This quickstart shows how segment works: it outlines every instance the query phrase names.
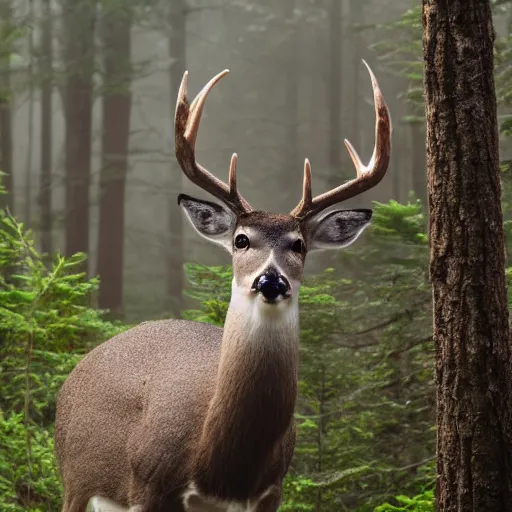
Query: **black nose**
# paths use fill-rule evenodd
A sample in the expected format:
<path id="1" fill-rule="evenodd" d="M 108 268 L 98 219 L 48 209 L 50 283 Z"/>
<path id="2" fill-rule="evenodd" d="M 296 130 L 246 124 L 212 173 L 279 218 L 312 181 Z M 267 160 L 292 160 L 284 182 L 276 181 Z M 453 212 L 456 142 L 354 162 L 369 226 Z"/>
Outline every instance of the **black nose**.
<path id="1" fill-rule="evenodd" d="M 290 290 L 290 285 L 287 279 L 275 269 L 271 267 L 264 273 L 255 279 L 252 287 L 254 291 L 261 292 L 264 298 L 269 301 L 274 301 L 279 295 L 286 296 Z"/>

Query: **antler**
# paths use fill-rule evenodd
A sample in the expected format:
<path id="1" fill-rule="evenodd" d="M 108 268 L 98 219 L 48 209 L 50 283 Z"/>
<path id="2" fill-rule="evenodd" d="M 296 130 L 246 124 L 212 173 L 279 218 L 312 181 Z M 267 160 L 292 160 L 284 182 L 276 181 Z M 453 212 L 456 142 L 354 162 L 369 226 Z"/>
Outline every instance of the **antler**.
<path id="1" fill-rule="evenodd" d="M 291 215 L 304 220 L 321 211 L 335 204 L 356 196 L 378 184 L 384 176 L 389 165 L 391 149 L 391 121 L 389 112 L 375 76 L 367 63 L 363 61 L 370 74 L 373 90 L 376 115 L 376 130 L 374 151 L 369 164 L 365 166 L 351 143 L 345 139 L 345 144 L 357 171 L 356 178 L 335 188 L 330 191 L 312 198 L 311 185 L 311 169 L 309 161 L 305 160 L 303 191 L 303 196 L 296 208 L 292 211 Z"/>
<path id="2" fill-rule="evenodd" d="M 252 211 L 251 205 L 238 193 L 236 181 L 236 172 L 237 154 L 233 154 L 229 170 L 228 186 L 210 173 L 197 162 L 195 156 L 195 144 L 203 110 L 207 96 L 215 84 L 230 71 L 224 70 L 209 81 L 190 105 L 187 95 L 187 85 L 188 71 L 185 72 L 179 89 L 175 117 L 175 151 L 176 157 L 185 175 L 194 183 L 226 204 L 236 215 Z"/>

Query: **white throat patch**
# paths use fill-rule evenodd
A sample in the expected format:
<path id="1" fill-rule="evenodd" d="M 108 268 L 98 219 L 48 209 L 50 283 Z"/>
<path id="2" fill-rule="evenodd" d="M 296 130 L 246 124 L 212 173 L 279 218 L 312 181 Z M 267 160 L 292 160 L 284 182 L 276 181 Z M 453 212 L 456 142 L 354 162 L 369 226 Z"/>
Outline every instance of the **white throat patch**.
<path id="1" fill-rule="evenodd" d="M 183 504 L 186 512 L 256 512 L 259 502 L 272 492 L 272 488 L 269 489 L 262 494 L 258 499 L 244 503 L 219 501 L 212 498 L 208 498 L 201 495 L 198 491 L 194 483 L 191 483 L 183 495 Z"/>

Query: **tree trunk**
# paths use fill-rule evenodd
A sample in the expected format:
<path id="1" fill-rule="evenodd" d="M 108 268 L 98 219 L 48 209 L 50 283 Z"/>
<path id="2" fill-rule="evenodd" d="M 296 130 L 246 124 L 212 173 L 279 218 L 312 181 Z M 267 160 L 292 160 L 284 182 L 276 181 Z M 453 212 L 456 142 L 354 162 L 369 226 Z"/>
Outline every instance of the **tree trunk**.
<path id="1" fill-rule="evenodd" d="M 285 141 L 284 164 L 280 172 L 276 173 L 278 197 L 283 211 L 291 211 L 296 203 L 295 189 L 290 187 L 290 179 L 296 180 L 301 172 L 300 160 L 298 156 L 298 69 L 298 23 L 295 12 L 296 0 L 286 0 L 282 5 L 283 10 L 282 14 L 288 34 L 287 38 L 283 43 L 283 58 L 284 84 L 285 93 L 284 98 L 283 120 L 285 127 Z"/>
<path id="2" fill-rule="evenodd" d="M 64 26 L 64 52 L 65 74 L 64 107 L 66 129 L 65 144 L 66 206 L 65 230 L 66 238 L 65 254 L 69 256 L 78 252 L 89 252 L 89 194 L 91 163 L 92 121 L 94 56 L 95 13 L 96 7 L 95 0 L 67 0 L 63 6 Z"/>
<path id="3" fill-rule="evenodd" d="M 340 149 L 342 144 L 341 127 L 342 92 L 341 71 L 342 31 L 342 2 L 339 0 L 331 0 L 329 11 L 329 65 L 330 73 L 328 85 L 329 104 L 329 170 L 327 182 L 327 188 L 333 188 L 339 186 L 343 179 L 342 172 L 342 162 Z"/>
<path id="4" fill-rule="evenodd" d="M 14 214 L 14 188 L 13 165 L 12 109 L 10 71 L 10 47 L 4 47 L 3 53 L 0 57 L 0 171 L 6 174 L 1 180 L 7 192 L 7 196 L 0 196 L 1 205 L 7 207 Z M 10 33 L 12 21 L 12 8 L 10 0 L 0 0 L 0 18 L 6 34 Z"/>
<path id="5" fill-rule="evenodd" d="M 35 21 L 34 12 L 34 0 L 29 0 L 28 12 L 28 16 L 30 27 L 28 31 L 28 64 L 27 68 L 28 88 L 27 137 L 26 135 L 27 147 L 26 157 L 25 180 L 24 207 L 24 223 L 28 228 L 32 228 L 32 169 L 34 122 L 34 65 L 34 34 L 33 25 Z"/>
<path id="6" fill-rule="evenodd" d="M 360 79 L 362 66 L 362 60 L 361 49 L 364 47 L 359 25 L 363 23 L 363 11 L 365 0 L 358 0 L 350 3 L 350 45 L 352 57 L 352 81 L 350 91 L 350 107 L 352 120 L 350 134 L 349 138 L 351 142 L 358 151 L 362 151 L 361 142 L 361 126 L 360 115 L 361 111 L 360 106 L 360 99 L 361 83 Z M 356 207 L 362 207 L 364 204 L 363 197 L 359 195 L 352 199 L 352 204 Z M 347 152 L 344 159 L 347 163 L 347 169 L 352 169 L 353 165 Z M 340 138 L 338 144 L 342 144 Z M 340 181 L 337 186 L 342 182 Z"/>
<path id="7" fill-rule="evenodd" d="M 509 512 L 512 508 L 512 466 L 510 345 L 505 270 L 504 238 L 499 167 L 497 118 L 493 71 L 493 26 L 489 0 L 423 0 L 424 48 L 427 131 L 427 157 L 431 255 L 430 274 L 433 286 L 434 314 L 434 341 L 436 350 L 437 424 L 437 497 L 438 511 Z"/>
<path id="8" fill-rule="evenodd" d="M 103 119 L 102 148 L 102 165 L 100 181 L 98 259 L 97 270 L 101 280 L 99 296 L 99 307 L 110 311 L 113 316 L 120 317 L 123 312 L 124 231 L 126 178 L 128 169 L 128 157 L 131 105 L 131 14 L 129 9 L 109 9 L 108 4 L 103 15 L 102 30 L 104 69 Z"/>
<path id="9" fill-rule="evenodd" d="M 43 13 L 40 68 L 39 72 L 42 81 L 41 90 L 41 169 L 39 202 L 41 219 L 40 223 L 41 239 L 41 249 L 43 253 L 51 254 L 53 250 L 52 243 L 52 148 L 53 141 L 52 110 L 53 76 L 52 21 L 51 0 L 43 0 Z"/>
<path id="10" fill-rule="evenodd" d="M 173 193 L 169 203 L 169 243 L 167 253 L 167 288 L 170 312 L 172 316 L 180 318 L 183 300 L 184 277 L 183 236 L 182 214 L 177 203 L 177 193 Z M 186 60 L 186 24 L 187 6 L 185 0 L 174 0 L 169 11 L 169 53 L 171 61 L 170 72 L 170 89 L 171 119 L 174 119 L 174 112 L 180 84 L 185 70 Z M 174 158 L 170 169 L 173 184 L 177 192 L 182 190 L 182 172 Z"/>

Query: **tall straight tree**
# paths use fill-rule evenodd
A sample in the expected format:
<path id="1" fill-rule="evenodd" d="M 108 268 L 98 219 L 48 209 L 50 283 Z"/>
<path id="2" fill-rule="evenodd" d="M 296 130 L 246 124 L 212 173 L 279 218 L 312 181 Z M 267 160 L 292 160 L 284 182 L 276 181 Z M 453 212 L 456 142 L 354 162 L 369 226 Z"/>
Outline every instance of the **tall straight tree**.
<path id="1" fill-rule="evenodd" d="M 128 158 L 131 106 L 131 34 L 132 16 L 131 7 L 125 4 L 121 5 L 106 1 L 103 6 L 101 34 L 103 44 L 104 76 L 102 150 L 102 165 L 100 179 L 98 261 L 97 271 L 101 279 L 99 298 L 99 308 L 108 309 L 113 315 L 120 316 L 123 311 L 124 228 L 125 212 L 125 192 L 128 167 Z"/>
<path id="2" fill-rule="evenodd" d="M 0 152 L 0 171 L 6 174 L 3 178 L 2 182 L 8 194 L 7 196 L 0 196 L 1 204 L 7 206 L 13 214 L 14 197 L 13 154 L 12 100 L 11 97 L 12 90 L 11 85 L 11 73 L 10 64 L 12 31 L 14 30 L 12 23 L 12 9 L 11 0 L 0 0 L 0 20 L 2 31 L 2 39 L 0 42 Z"/>
<path id="3" fill-rule="evenodd" d="M 436 351 L 437 423 L 437 511 L 469 511 L 504 512 L 512 510 L 512 374 L 510 370 L 511 352 L 505 274 L 504 230 L 502 213 L 496 102 L 493 73 L 493 24 L 489 0 L 423 0 L 424 51 L 427 134 L 428 191 L 430 207 L 430 272 L 433 288 L 434 312 L 434 340 Z"/>
<path id="4" fill-rule="evenodd" d="M 341 76 L 342 32 L 342 2 L 339 0 L 330 0 L 328 14 L 329 22 L 329 78 L 328 82 L 329 110 L 329 168 L 328 181 L 327 185 L 332 188 L 339 185 L 339 175 L 342 164 L 340 147 L 341 135 L 342 82 Z"/>
<path id="5" fill-rule="evenodd" d="M 27 69 L 28 93 L 28 106 L 27 110 L 26 135 L 27 150 L 25 156 L 26 157 L 25 170 L 24 213 L 24 222 L 27 227 L 32 226 L 32 188 L 33 190 L 32 175 L 33 145 L 34 135 L 34 102 L 35 98 L 34 69 L 34 60 L 35 56 L 34 47 L 34 35 L 33 24 L 35 23 L 34 8 L 34 0 L 28 0 L 28 11 L 27 15 L 29 22 L 28 39 L 27 43 L 28 57 Z"/>
<path id="6" fill-rule="evenodd" d="M 65 252 L 68 256 L 78 252 L 87 252 L 89 248 L 89 194 L 91 163 L 92 116 L 94 60 L 94 44 L 96 20 L 96 0 L 65 0 L 63 4 L 63 54 L 65 70 L 64 103 L 64 110 L 66 130 L 65 137 L 66 214 L 65 225 L 66 244 Z"/>
<path id="7" fill-rule="evenodd" d="M 352 81 L 349 88 L 349 95 L 350 99 L 349 106 L 351 116 L 351 127 L 350 131 L 351 137 L 351 141 L 355 148 L 361 148 L 360 94 L 361 88 L 361 83 L 360 79 L 362 66 L 361 67 L 362 51 L 364 47 L 364 42 L 361 31 L 360 26 L 363 22 L 363 11 L 366 1 L 364 0 L 350 2 L 350 16 L 349 20 L 350 26 L 349 35 L 351 59 L 350 66 L 346 66 L 351 71 Z M 359 207 L 363 205 L 362 197 L 358 196 L 354 199 L 353 204 Z"/>
<path id="8" fill-rule="evenodd" d="M 52 253 L 52 151 L 53 137 L 52 114 L 53 70 L 53 60 L 52 37 L 53 26 L 52 19 L 51 0 L 42 0 L 41 53 L 39 74 L 41 78 L 41 165 L 39 201 L 41 220 L 40 226 L 41 236 L 41 249 L 43 253 Z"/>
<path id="9" fill-rule="evenodd" d="M 184 283 L 183 268 L 184 263 L 183 252 L 183 235 L 182 216 L 176 200 L 177 195 L 173 192 L 169 206 L 169 229 L 167 257 L 167 288 L 170 312 L 175 317 L 180 317 L 182 308 Z M 169 5 L 168 19 L 169 33 L 169 54 L 171 63 L 170 70 L 170 102 L 172 106 L 171 119 L 174 119 L 174 110 L 179 89 L 186 65 L 186 32 L 187 4 L 185 0 L 173 0 Z M 172 181 L 176 191 L 181 190 L 182 178 L 182 172 L 173 158 L 171 169 Z"/>
<path id="10" fill-rule="evenodd" d="M 299 82 L 298 75 L 299 61 L 298 57 L 299 31 L 299 19 L 296 12 L 296 0 L 286 0 L 281 2 L 282 18 L 286 28 L 287 36 L 283 42 L 282 53 L 284 84 L 284 105 L 282 118 L 285 125 L 285 141 L 284 164 L 281 171 L 277 173 L 277 188 L 282 209 L 293 209 L 295 198 L 289 195 L 294 189 L 289 186 L 291 177 L 295 176 L 302 162 L 299 157 L 298 144 L 298 105 Z"/>

